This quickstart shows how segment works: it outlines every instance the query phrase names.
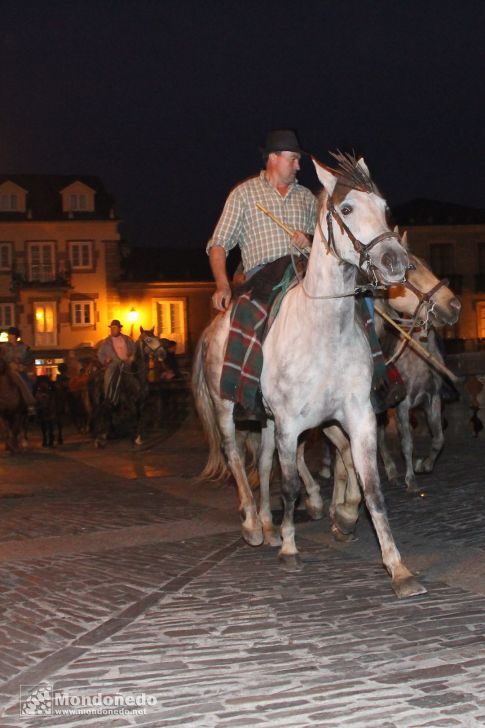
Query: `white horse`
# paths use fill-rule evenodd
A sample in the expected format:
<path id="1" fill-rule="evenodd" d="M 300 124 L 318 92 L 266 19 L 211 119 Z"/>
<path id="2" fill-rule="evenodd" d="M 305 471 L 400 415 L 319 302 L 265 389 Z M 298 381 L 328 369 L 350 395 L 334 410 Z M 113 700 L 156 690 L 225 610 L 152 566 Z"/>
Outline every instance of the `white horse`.
<path id="1" fill-rule="evenodd" d="M 313 160 L 323 188 L 318 223 L 304 280 L 288 292 L 263 345 L 264 363 L 261 378 L 261 387 L 265 405 L 273 418 L 263 430 L 259 470 L 261 489 L 268 489 L 275 439 L 282 473 L 283 519 L 281 528 L 282 544 L 279 556 L 285 567 L 292 570 L 302 568 L 295 541 L 294 506 L 301 487 L 297 467 L 297 444 L 300 433 L 329 421 L 338 422 L 349 436 L 356 470 L 379 541 L 384 565 L 391 576 L 393 587 L 398 596 L 403 597 L 426 592 L 402 562 L 391 532 L 380 487 L 376 456 L 377 441 L 375 416 L 370 401 L 373 365 L 368 342 L 355 316 L 354 294 L 357 271 L 364 271 L 375 281 L 388 286 L 403 281 L 408 263 L 407 255 L 398 235 L 390 230 L 386 221 L 386 203 L 373 183 L 364 161 L 338 154 L 339 170 L 333 170 Z M 209 441 L 210 453 L 205 475 L 221 470 L 221 444 L 238 487 L 243 536 L 253 546 L 263 542 L 263 527 L 272 528 L 271 511 L 258 513 L 245 471 L 243 449 L 237 440 L 233 416 L 233 403 L 220 397 L 219 386 L 230 319 L 229 312 L 214 320 L 201 337 L 194 360 L 193 386 L 196 405 Z M 327 237 L 321 230 L 326 221 Z"/>

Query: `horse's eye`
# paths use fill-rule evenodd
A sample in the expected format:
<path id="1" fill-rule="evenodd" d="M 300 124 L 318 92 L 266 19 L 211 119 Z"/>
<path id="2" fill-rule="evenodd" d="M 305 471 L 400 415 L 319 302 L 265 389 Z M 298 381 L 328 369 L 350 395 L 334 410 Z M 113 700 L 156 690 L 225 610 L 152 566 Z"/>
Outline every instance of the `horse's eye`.
<path id="1" fill-rule="evenodd" d="M 350 205 L 346 204 L 342 206 L 341 211 L 344 216 L 348 216 L 352 212 L 352 208 Z"/>

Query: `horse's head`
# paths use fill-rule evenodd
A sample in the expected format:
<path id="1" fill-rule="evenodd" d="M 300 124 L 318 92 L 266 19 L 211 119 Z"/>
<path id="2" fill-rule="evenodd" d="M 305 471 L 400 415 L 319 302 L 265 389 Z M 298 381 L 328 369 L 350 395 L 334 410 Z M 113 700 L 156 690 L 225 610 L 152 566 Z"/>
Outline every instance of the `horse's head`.
<path id="1" fill-rule="evenodd" d="M 391 286 L 388 290 L 388 301 L 392 308 L 403 314 L 421 318 L 432 325 L 451 325 L 457 322 L 460 314 L 461 305 L 458 299 L 448 286 L 448 281 L 444 279 L 440 281 L 433 273 L 426 263 L 410 253 L 409 258 L 411 265 L 407 275 L 407 280 L 403 285 Z"/>
<path id="2" fill-rule="evenodd" d="M 146 356 L 153 356 L 156 361 L 163 362 L 166 357 L 166 351 L 162 342 L 158 337 L 154 335 L 154 327 L 148 330 L 147 330 L 140 326 L 140 336 L 138 340 L 138 344 L 143 355 Z"/>
<path id="3" fill-rule="evenodd" d="M 382 284 L 386 286 L 403 282 L 408 265 L 407 253 L 401 242 L 399 235 L 390 229 L 386 217 L 388 209 L 386 202 L 371 179 L 368 168 L 362 158 L 357 159 L 352 155 L 339 153 L 333 155 L 339 163 L 337 170 L 330 168 L 313 159 L 317 174 L 325 190 L 320 213 L 320 222 L 322 238 L 326 235 L 329 248 L 340 259 L 354 265 L 366 273 L 371 282 Z"/>

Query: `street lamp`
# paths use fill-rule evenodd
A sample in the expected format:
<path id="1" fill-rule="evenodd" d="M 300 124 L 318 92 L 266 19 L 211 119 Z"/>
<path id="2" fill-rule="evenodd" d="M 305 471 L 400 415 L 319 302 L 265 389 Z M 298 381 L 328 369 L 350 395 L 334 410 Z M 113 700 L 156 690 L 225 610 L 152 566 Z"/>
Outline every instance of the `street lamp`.
<path id="1" fill-rule="evenodd" d="M 130 334 L 130 335 L 133 339 L 134 328 L 134 323 L 138 320 L 139 316 L 139 313 L 133 306 L 130 311 L 128 313 L 128 319 L 131 325 Z"/>

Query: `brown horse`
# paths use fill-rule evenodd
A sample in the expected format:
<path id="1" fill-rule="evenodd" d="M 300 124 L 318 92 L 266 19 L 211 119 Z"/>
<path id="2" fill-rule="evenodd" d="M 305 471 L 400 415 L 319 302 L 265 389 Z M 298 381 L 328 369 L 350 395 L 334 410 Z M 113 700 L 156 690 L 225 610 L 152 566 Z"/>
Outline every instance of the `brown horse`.
<path id="1" fill-rule="evenodd" d="M 11 452 L 17 451 L 19 447 L 19 435 L 23 429 L 23 425 L 26 419 L 27 409 L 19 389 L 14 380 L 10 372 L 9 365 L 1 355 L 0 358 L 0 419 L 4 428 L 6 449 Z"/>

